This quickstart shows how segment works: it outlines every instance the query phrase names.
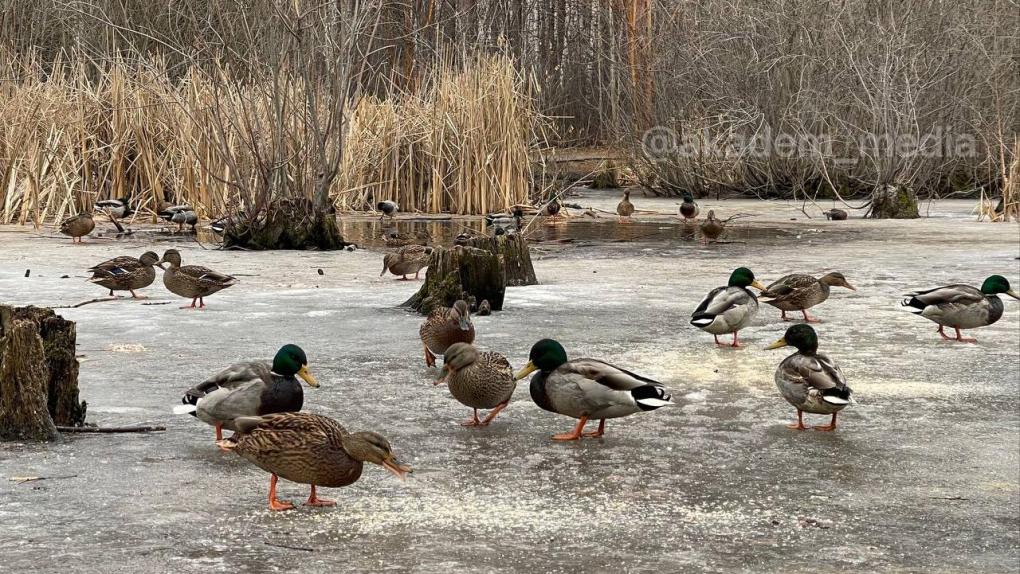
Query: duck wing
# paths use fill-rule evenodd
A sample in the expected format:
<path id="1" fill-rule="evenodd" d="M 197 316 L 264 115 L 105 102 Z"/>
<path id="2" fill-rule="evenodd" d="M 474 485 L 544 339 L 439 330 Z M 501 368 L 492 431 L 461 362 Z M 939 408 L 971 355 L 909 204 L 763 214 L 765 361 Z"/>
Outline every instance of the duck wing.
<path id="1" fill-rule="evenodd" d="M 984 302 L 985 296 L 980 290 L 970 286 L 961 284 L 956 284 L 907 294 L 901 304 L 922 310 L 929 306 L 938 306 L 953 305 L 966 306 Z"/>
<path id="2" fill-rule="evenodd" d="M 698 306 L 692 316 L 693 320 L 720 315 L 738 306 L 747 304 L 753 296 L 750 292 L 745 289 L 737 287 L 719 287 L 710 292 L 702 302 Z"/>
<path id="3" fill-rule="evenodd" d="M 629 391 L 640 386 L 651 385 L 663 387 L 662 383 L 636 374 L 600 360 L 582 358 L 570 361 L 561 368 L 565 367 L 568 372 L 579 374 L 587 379 L 594 381 L 610 389 L 618 391 Z"/>
<path id="4" fill-rule="evenodd" d="M 623 416 L 645 410 L 653 410 L 671 403 L 671 398 L 661 383 L 642 377 L 601 361 L 590 359 L 576 359 L 561 366 L 547 377 L 545 392 L 554 411 L 571 416 L 588 416 L 612 418 Z"/>
<path id="5" fill-rule="evenodd" d="M 821 394 L 825 401 L 834 404 L 848 404 L 852 390 L 846 385 L 846 380 L 839 366 L 831 359 L 825 355 L 821 354 L 810 356 L 797 353 L 782 362 L 780 368 L 785 379 L 795 384 L 803 384 Z"/>
<path id="6" fill-rule="evenodd" d="M 229 286 L 237 283 L 237 279 L 231 276 L 217 272 L 202 266 L 190 265 L 179 267 L 178 272 L 191 278 L 201 284 L 222 287 Z"/>
<path id="7" fill-rule="evenodd" d="M 761 293 L 761 297 L 780 297 L 814 285 L 817 281 L 813 276 L 804 274 L 790 274 L 779 279 L 767 286 L 766 290 Z"/>
<path id="8" fill-rule="evenodd" d="M 139 260 L 133 257 L 127 256 L 119 256 L 114 258 L 100 263 L 92 267 L 88 268 L 88 271 L 93 273 L 96 277 L 106 278 L 111 277 L 115 277 L 136 271 L 142 266 Z"/>

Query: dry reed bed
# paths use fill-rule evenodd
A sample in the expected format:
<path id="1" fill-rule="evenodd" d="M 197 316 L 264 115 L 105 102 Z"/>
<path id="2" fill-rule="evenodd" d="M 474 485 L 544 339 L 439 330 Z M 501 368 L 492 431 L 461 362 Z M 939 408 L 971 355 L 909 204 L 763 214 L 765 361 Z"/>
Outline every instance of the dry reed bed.
<path id="1" fill-rule="evenodd" d="M 298 82 L 237 82 L 221 70 L 209 74 L 193 70 L 173 81 L 159 61 L 140 63 L 113 61 L 99 74 L 91 73 L 83 58 L 55 63 L 46 74 L 34 59 L 0 58 L 0 73 L 10 80 L 0 85 L 0 223 L 43 223 L 86 209 L 99 199 L 131 196 L 139 208 L 157 209 L 162 202 L 191 204 L 208 217 L 246 206 L 245 190 L 270 188 L 274 195 L 313 197 L 320 176 L 329 169 L 315 160 L 320 157 L 307 136 L 310 122 L 322 121 L 308 105 L 307 89 L 316 90 L 315 101 L 335 101 L 325 86 L 311 87 Z M 378 200 L 396 199 L 405 211 L 475 214 L 499 210 L 527 200 L 531 177 L 529 153 L 535 151 L 540 118 L 512 61 L 502 55 L 474 59 L 463 68 L 438 70 L 421 91 L 385 101 L 364 96 L 346 107 L 343 136 L 329 138 L 326 147 L 345 146 L 328 192 L 339 210 L 371 209 Z M 256 150 L 272 150 L 270 169 Z"/>

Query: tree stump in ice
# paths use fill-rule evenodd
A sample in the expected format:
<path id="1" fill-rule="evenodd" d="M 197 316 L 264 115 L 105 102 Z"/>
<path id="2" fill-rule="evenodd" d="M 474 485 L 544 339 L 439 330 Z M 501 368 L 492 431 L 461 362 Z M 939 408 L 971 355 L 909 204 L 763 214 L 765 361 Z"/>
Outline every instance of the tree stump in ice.
<path id="1" fill-rule="evenodd" d="M 506 286 L 517 286 L 534 285 L 538 283 L 534 268 L 531 259 L 527 240 L 523 235 L 517 234 L 490 237 L 480 236 L 472 238 L 466 243 L 470 246 L 498 254 L 502 262 L 506 279 Z"/>
<path id="2" fill-rule="evenodd" d="M 58 437 L 55 425 L 78 426 L 84 424 L 86 404 L 78 400 L 78 364 L 75 354 L 76 331 L 74 323 L 59 317 L 50 309 L 31 307 L 20 308 L 0 305 L 0 439 L 21 440 L 50 440 Z"/>
<path id="3" fill-rule="evenodd" d="M 224 247 L 238 247 L 251 250 L 302 249 L 337 250 L 347 246 L 338 227 L 335 213 L 330 206 L 320 206 L 305 198 L 288 198 L 275 201 L 266 208 L 252 215 L 238 214 L 228 218 L 230 225 L 224 228 Z"/>
<path id="4" fill-rule="evenodd" d="M 500 256 L 495 252 L 472 247 L 456 246 L 452 248 L 435 248 L 422 288 L 403 305 L 426 315 L 437 307 L 450 306 L 457 300 L 472 297 L 479 303 L 484 300 L 488 300 L 493 310 L 501 310 L 504 298 L 506 282 L 506 276 Z"/>
<path id="5" fill-rule="evenodd" d="M 873 191 L 871 199 L 871 205 L 867 217 L 874 218 L 909 219 L 919 217 L 917 195 L 910 189 L 900 185 L 884 185 Z"/>

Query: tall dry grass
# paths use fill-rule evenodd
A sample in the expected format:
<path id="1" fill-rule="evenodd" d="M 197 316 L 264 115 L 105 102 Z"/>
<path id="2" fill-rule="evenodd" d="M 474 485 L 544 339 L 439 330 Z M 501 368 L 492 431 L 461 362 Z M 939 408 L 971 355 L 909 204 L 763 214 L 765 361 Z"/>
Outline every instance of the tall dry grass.
<path id="1" fill-rule="evenodd" d="M 421 91 L 386 100 L 366 96 L 343 108 L 346 123 L 341 137 L 327 138 L 319 150 L 309 132 L 328 120 L 325 111 L 338 96 L 325 85 L 280 81 L 278 77 L 241 81 L 219 67 L 206 72 L 195 67 L 173 80 L 160 60 L 110 62 L 98 75 L 84 56 L 74 54 L 45 68 L 37 59 L 0 56 L 3 75 L 12 79 L 0 85 L 0 223 L 43 223 L 86 209 L 99 199 L 131 196 L 137 208 L 154 210 L 163 202 L 191 204 L 207 217 L 249 207 L 255 196 L 272 199 L 273 194 L 315 196 L 322 181 L 339 210 L 369 209 L 384 199 L 397 200 L 405 211 L 484 213 L 526 201 L 530 182 L 529 152 L 535 147 L 540 120 L 513 61 L 505 56 L 478 57 L 463 67 L 442 67 Z M 329 157 L 341 157 L 335 178 L 326 178 Z M 246 193 L 252 190 L 270 190 L 265 195 Z"/>
<path id="2" fill-rule="evenodd" d="M 507 56 L 478 57 L 464 69 L 443 68 L 422 92 L 393 100 L 362 99 L 353 111 L 334 196 L 339 209 L 368 209 L 378 200 L 395 200 L 406 210 L 476 214 L 503 210 L 527 200 L 531 181 L 531 168 L 528 155 L 536 142 L 541 121 L 528 95 L 524 81 Z"/>

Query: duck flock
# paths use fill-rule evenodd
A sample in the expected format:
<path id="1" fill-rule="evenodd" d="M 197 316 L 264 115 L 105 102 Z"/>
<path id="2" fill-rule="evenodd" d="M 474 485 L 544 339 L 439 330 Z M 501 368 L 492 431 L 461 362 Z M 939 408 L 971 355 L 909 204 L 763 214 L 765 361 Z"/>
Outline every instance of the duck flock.
<path id="1" fill-rule="evenodd" d="M 177 413 L 192 415 L 215 428 L 216 445 L 227 451 L 233 451 L 271 474 L 268 502 L 272 511 L 295 508 L 275 495 L 278 477 L 311 486 L 307 506 L 330 506 L 335 502 L 317 497 L 316 487 L 343 487 L 359 479 L 365 462 L 376 463 L 402 480 L 412 469 L 398 460 L 386 438 L 374 432 L 351 432 L 331 418 L 304 412 L 301 380 L 313 388 L 318 386 L 304 351 L 294 344 L 282 345 L 271 362 L 252 361 L 234 364 L 185 392 Z M 507 407 L 518 381 L 530 376 L 530 397 L 543 410 L 576 419 L 572 430 L 552 436 L 552 440 L 567 441 L 604 436 L 607 420 L 655 411 L 674 404 L 666 385 L 599 359 L 569 358 L 562 343 L 548 338 L 533 344 L 527 364 L 515 374 L 505 355 L 475 348 L 476 333 L 468 301 L 459 300 L 449 307 L 439 307 L 426 317 L 419 330 L 426 366 L 434 366 L 437 357 L 443 356 L 442 376 L 434 385 L 446 385 L 455 399 L 472 410 L 472 416 L 461 424 L 466 427 L 486 426 Z M 819 351 L 819 336 L 810 324 L 820 322 L 807 312 L 829 298 L 831 286 L 855 290 L 843 275 L 834 271 L 819 278 L 805 274 L 787 275 L 767 286 L 758 281 L 751 270 L 742 266 L 732 272 L 726 285 L 711 290 L 693 311 L 689 324 L 713 336 L 716 345 L 741 347 L 737 333 L 749 326 L 759 311 L 759 299 L 781 311 L 781 319 L 791 321 L 786 312 L 801 312 L 804 321 L 787 328 L 785 335 L 765 349 L 793 346 L 797 350 L 779 363 L 774 376 L 780 395 L 796 409 L 798 419 L 788 427 L 804 431 L 803 413 L 830 416 L 829 423 L 812 427 L 820 431 L 835 431 L 838 413 L 853 402 L 851 389 L 836 361 Z M 181 253 L 171 248 L 161 257 L 150 251 L 137 258 L 122 256 L 91 266 L 91 281 L 111 291 L 129 291 L 132 297 L 155 281 L 155 267 L 163 268 L 163 283 L 170 292 L 192 301 L 182 309 L 204 309 L 204 298 L 238 283 L 237 278 L 197 265 L 182 265 Z M 1005 277 L 993 274 L 978 287 L 956 284 L 906 294 L 900 305 L 937 324 L 942 339 L 969 342 L 960 331 L 994 324 L 1004 313 L 1001 293 L 1020 299 Z M 431 249 L 413 243 L 384 256 L 384 268 L 403 278 L 428 266 Z M 60 229 L 75 241 L 92 231 L 95 223 L 78 216 L 65 220 Z M 679 211 L 685 219 L 696 219 L 699 210 L 688 195 Z M 622 221 L 629 221 L 634 211 L 627 194 L 617 209 Z M 378 204 L 383 217 L 393 218 L 398 208 L 392 201 Z M 597 421 L 597 429 L 586 432 L 586 424 Z M 719 341 L 719 335 L 732 335 L 730 343 Z M 713 213 L 703 225 L 716 225 Z M 172 222 L 181 210 L 167 212 Z M 224 428 L 235 434 L 224 439 Z M 945 334 L 948 326 L 956 336 Z M 188 225 L 187 217 L 176 217 Z"/>

